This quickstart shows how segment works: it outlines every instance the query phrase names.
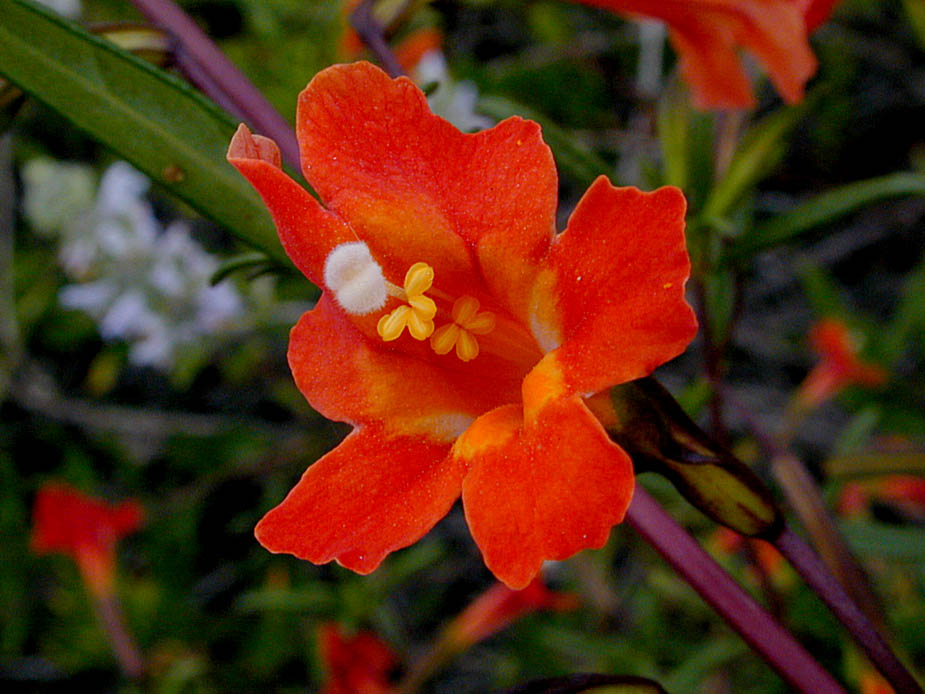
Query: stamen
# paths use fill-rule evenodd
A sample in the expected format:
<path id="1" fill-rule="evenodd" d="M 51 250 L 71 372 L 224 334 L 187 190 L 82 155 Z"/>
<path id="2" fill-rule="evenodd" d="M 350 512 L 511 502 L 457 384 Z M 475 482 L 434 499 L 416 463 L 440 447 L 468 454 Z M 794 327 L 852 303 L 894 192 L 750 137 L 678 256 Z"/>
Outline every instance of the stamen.
<path id="1" fill-rule="evenodd" d="M 387 293 L 386 282 L 381 268 L 373 258 L 366 243 L 357 241 L 338 245 L 327 256 L 324 268 L 324 278 L 325 286 L 332 291 L 337 301 L 346 312 L 355 315 L 363 315 L 379 310 L 385 305 Z"/>
<path id="2" fill-rule="evenodd" d="M 431 347 L 437 354 L 444 355 L 450 352 L 456 344 L 460 333 L 460 329 L 458 325 L 454 323 L 450 323 L 441 327 L 434 332 L 430 340 Z"/>
<path id="3" fill-rule="evenodd" d="M 396 340 L 401 334 L 408 323 L 412 310 L 409 306 L 400 306 L 378 320 L 377 331 L 385 342 Z"/>
<path id="4" fill-rule="evenodd" d="M 382 317 L 377 325 L 377 331 L 384 341 L 391 341 L 397 339 L 406 327 L 413 338 L 417 340 L 424 340 L 431 336 L 435 328 L 433 319 L 437 312 L 437 306 L 432 299 L 423 294 L 432 287 L 434 276 L 433 268 L 423 261 L 411 265 L 405 276 L 403 290 L 386 282 L 387 293 L 409 303 L 395 309 L 387 315 Z"/>
<path id="5" fill-rule="evenodd" d="M 455 345 L 457 358 L 465 362 L 470 361 L 479 355 L 479 345 L 474 335 L 484 335 L 493 331 L 496 325 L 496 320 L 494 314 L 487 312 L 479 313 L 480 303 L 475 297 L 466 295 L 455 300 L 451 313 L 454 322 L 437 330 L 431 339 L 431 347 L 438 354 L 447 354 Z"/>

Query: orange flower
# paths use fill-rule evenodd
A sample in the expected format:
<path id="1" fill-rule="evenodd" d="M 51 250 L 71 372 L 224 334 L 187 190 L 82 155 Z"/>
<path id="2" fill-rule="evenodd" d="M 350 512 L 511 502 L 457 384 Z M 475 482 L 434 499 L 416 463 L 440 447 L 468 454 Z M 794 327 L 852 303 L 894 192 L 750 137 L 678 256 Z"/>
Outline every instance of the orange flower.
<path id="1" fill-rule="evenodd" d="M 821 361 L 809 374 L 801 386 L 798 396 L 799 400 L 804 406 L 815 407 L 850 385 L 880 386 L 887 380 L 887 373 L 878 366 L 864 362 L 858 356 L 858 350 L 847 327 L 840 320 L 833 318 L 824 318 L 812 326 L 809 333 L 810 346 L 820 356 Z"/>
<path id="2" fill-rule="evenodd" d="M 320 630 L 320 647 L 322 660 L 327 670 L 327 681 L 320 694 L 384 694 L 390 690 L 389 675 L 396 665 L 397 660 L 393 651 L 372 632 L 360 632 L 351 637 L 345 637 L 336 623 L 325 623 Z"/>
<path id="3" fill-rule="evenodd" d="M 716 547 L 717 551 L 728 556 L 734 555 L 745 549 L 746 542 L 749 544 L 755 560 L 767 577 L 781 578 L 785 565 L 783 557 L 772 544 L 763 540 L 745 537 L 731 529 L 721 526 L 716 529 L 711 537 L 711 543 Z"/>
<path id="4" fill-rule="evenodd" d="M 908 515 L 918 519 L 925 517 L 925 478 L 911 475 L 890 475 L 883 478 L 864 482 L 848 482 L 844 486 L 839 497 L 839 510 L 842 515 L 853 517 L 864 514 L 869 507 L 871 499 L 890 504 Z"/>
<path id="5" fill-rule="evenodd" d="M 116 505 L 111 505 L 86 495 L 71 486 L 58 482 L 52 482 L 45 485 L 38 491 L 33 510 L 33 529 L 31 544 L 33 551 L 40 554 L 56 552 L 66 554 L 75 560 L 90 591 L 98 598 L 112 594 L 115 572 L 115 545 L 120 538 L 137 530 L 141 523 L 143 515 L 142 507 L 135 501 L 126 501 Z"/>
<path id="6" fill-rule="evenodd" d="M 671 39 L 680 56 L 682 74 L 692 87 L 695 103 L 702 108 L 745 108 L 754 106 L 755 100 L 737 49 L 743 47 L 753 53 L 768 71 L 777 89 L 787 102 L 797 102 L 802 98 L 805 84 L 815 71 L 816 61 L 808 42 L 808 34 L 829 15 L 837 0 L 577 0 L 582 3 L 623 13 L 655 17 L 669 24 Z"/>
<path id="7" fill-rule="evenodd" d="M 532 612 L 540 610 L 566 611 L 576 609 L 579 604 L 577 597 L 571 594 L 550 591 L 538 576 L 523 590 L 513 590 L 502 584 L 496 584 L 478 597 L 459 615 L 450 624 L 447 631 L 448 638 L 457 648 L 462 649 L 480 641 L 505 628 L 522 617 Z"/>
<path id="8" fill-rule="evenodd" d="M 683 236 L 685 198 L 674 188 L 649 193 L 614 187 L 601 176 L 575 208 L 564 234 L 555 235 L 557 179 L 552 156 L 536 124 L 515 117 L 478 134 L 465 134 L 429 112 L 424 94 L 407 78 L 392 80 L 368 62 L 330 67 L 318 74 L 300 96 L 297 126 L 304 175 L 328 206 L 323 207 L 282 171 L 276 144 L 240 126 L 227 157 L 256 188 L 272 212 L 284 247 L 304 274 L 327 291 L 292 331 L 288 357 L 297 384 L 316 411 L 357 427 L 338 447 L 311 466 L 283 503 L 263 517 L 255 533 L 265 547 L 320 563 L 334 560 L 362 574 L 373 571 L 388 553 L 417 541 L 462 497 L 468 524 L 490 570 L 513 589 L 526 587 L 546 559 L 564 559 L 584 548 L 601 546 L 630 503 L 634 480 L 629 456 L 609 438 L 582 398 L 643 375 L 683 351 L 697 330 L 695 318 L 683 295 L 690 267 Z"/>
<path id="9" fill-rule="evenodd" d="M 861 694 L 894 694 L 894 689 L 876 672 L 866 668 L 862 673 L 860 679 L 860 690 Z"/>

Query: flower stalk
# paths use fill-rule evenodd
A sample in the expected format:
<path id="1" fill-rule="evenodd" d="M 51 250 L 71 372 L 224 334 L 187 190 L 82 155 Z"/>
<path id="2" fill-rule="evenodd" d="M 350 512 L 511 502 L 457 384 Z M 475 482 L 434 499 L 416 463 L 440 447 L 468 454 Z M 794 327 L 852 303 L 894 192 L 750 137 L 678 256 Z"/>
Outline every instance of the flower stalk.
<path id="1" fill-rule="evenodd" d="M 637 488 L 625 519 L 743 638 L 753 648 L 796 690 L 809 694 L 842 694 L 846 691 L 792 636 L 746 593 L 644 489 Z"/>
<path id="2" fill-rule="evenodd" d="M 175 52 L 178 65 L 196 86 L 223 107 L 228 108 L 259 131 L 276 140 L 287 163 L 297 169 L 299 165 L 298 147 L 291 127 L 258 90 L 237 68 L 182 9 L 170 0 L 132 0 L 132 4 L 150 21 L 165 30 L 175 40 Z"/>

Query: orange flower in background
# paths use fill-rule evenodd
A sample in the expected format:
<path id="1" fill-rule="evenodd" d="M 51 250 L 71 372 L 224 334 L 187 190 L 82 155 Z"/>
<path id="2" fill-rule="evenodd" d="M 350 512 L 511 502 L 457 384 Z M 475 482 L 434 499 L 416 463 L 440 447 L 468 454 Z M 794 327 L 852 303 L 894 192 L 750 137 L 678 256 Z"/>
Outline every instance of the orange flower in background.
<path id="1" fill-rule="evenodd" d="M 801 386 L 798 395 L 799 402 L 808 407 L 814 407 L 837 394 L 846 387 L 853 385 L 861 385 L 872 387 L 883 385 L 887 379 L 887 372 L 876 365 L 865 362 L 858 357 L 858 349 L 846 325 L 836 318 L 824 318 L 810 328 L 809 337 L 810 346 L 820 356 L 820 362 L 809 374 Z"/>
<path id="2" fill-rule="evenodd" d="M 838 510 L 842 515 L 850 517 L 860 516 L 868 510 L 872 500 L 890 504 L 912 518 L 925 520 L 925 478 L 912 475 L 891 475 L 881 478 L 863 482 L 849 482 L 845 484 L 839 496 Z"/>
<path id="3" fill-rule="evenodd" d="M 451 622 L 447 629 L 447 638 L 457 649 L 463 649 L 488 637 L 510 625 L 522 617 L 539 610 L 565 611 L 576 609 L 580 604 L 576 595 L 550 591 L 538 576 L 523 590 L 513 590 L 502 584 L 496 584 L 478 597 L 459 615 Z"/>
<path id="4" fill-rule="evenodd" d="M 702 108 L 747 108 L 755 105 L 755 100 L 738 49 L 746 49 L 763 64 L 776 88 L 786 101 L 793 103 L 802 99 L 806 82 L 815 72 L 817 63 L 808 42 L 808 34 L 828 16 L 838 0 L 577 0 L 582 3 L 622 13 L 652 17 L 662 20 L 669 26 L 671 40 L 679 55 L 682 74 L 691 87 L 696 105 Z"/>
<path id="5" fill-rule="evenodd" d="M 43 486 L 37 493 L 33 510 L 32 550 L 38 554 L 57 553 L 66 554 L 75 560 L 90 591 L 99 598 L 112 594 L 115 574 L 115 546 L 119 539 L 135 531 L 140 527 L 143 517 L 142 506 L 133 500 L 111 505 L 91 497 L 64 483 L 52 482 Z"/>
<path id="6" fill-rule="evenodd" d="M 860 690 L 861 694 L 895 694 L 894 689 L 876 672 L 870 669 L 865 669 L 862 673 L 860 679 Z"/>
<path id="7" fill-rule="evenodd" d="M 563 234 L 555 234 L 558 183 L 553 160 L 536 124 L 513 117 L 482 133 L 464 134 L 429 111 L 424 94 L 407 78 L 392 80 L 368 62 L 330 67 L 318 74 L 300 96 L 297 125 L 304 176 L 327 205 L 323 207 L 282 171 L 276 144 L 240 126 L 227 157 L 260 193 L 273 215 L 286 252 L 308 278 L 326 290 L 314 309 L 305 314 L 290 334 L 289 361 L 297 384 L 312 406 L 328 418 L 351 423 L 356 429 L 336 448 L 310 467 L 284 501 L 261 520 L 255 535 L 266 548 L 321 563 L 333 560 L 361 574 L 373 571 L 388 553 L 419 540 L 462 496 L 467 522 L 489 568 L 512 589 L 528 586 L 545 559 L 564 559 L 585 548 L 602 546 L 630 503 L 634 481 L 631 462 L 586 407 L 584 397 L 646 374 L 683 351 L 696 332 L 696 320 L 683 295 L 690 267 L 683 236 L 685 200 L 674 187 L 646 193 L 596 180 L 575 209 Z"/>
<path id="8" fill-rule="evenodd" d="M 320 628 L 319 637 L 321 657 L 327 671 L 327 679 L 320 694 L 384 694 L 390 690 L 389 678 L 391 671 L 397 666 L 397 658 L 391 649 L 372 632 L 360 632 L 353 636 L 344 636 L 336 623 L 326 623 Z"/>

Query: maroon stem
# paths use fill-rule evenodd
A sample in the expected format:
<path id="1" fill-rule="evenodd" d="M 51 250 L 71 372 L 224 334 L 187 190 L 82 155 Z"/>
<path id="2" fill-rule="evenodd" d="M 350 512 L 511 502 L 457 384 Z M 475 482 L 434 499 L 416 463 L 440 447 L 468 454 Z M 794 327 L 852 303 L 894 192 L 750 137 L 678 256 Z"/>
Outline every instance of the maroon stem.
<path id="1" fill-rule="evenodd" d="M 246 121 L 258 132 L 276 141 L 286 162 L 295 168 L 299 169 L 299 150 L 292 128 L 247 78 L 235 66 L 183 10 L 170 0 L 130 0 L 147 19 L 167 32 L 174 39 L 177 61 L 180 66 L 200 89 L 223 107 L 232 109 L 233 113 Z"/>
<path id="2" fill-rule="evenodd" d="M 117 600 L 114 596 L 96 597 L 94 601 L 98 616 L 106 632 L 118 661 L 125 676 L 130 679 L 139 679 L 144 672 L 144 664 L 141 656 L 131 636 L 126 628 L 122 614 Z"/>
<path id="3" fill-rule="evenodd" d="M 821 598 L 862 647 L 872 662 L 895 689 L 896 694 L 922 694 L 922 688 L 905 666 L 901 663 L 872 623 L 839 583 L 833 580 L 819 557 L 789 526 L 773 543 L 788 560 L 814 592 Z"/>
<path id="4" fill-rule="evenodd" d="M 394 78 L 405 75 L 405 71 L 388 45 L 383 28 L 379 24 L 373 13 L 374 0 L 363 0 L 350 17 L 350 22 L 370 51 L 379 61 L 387 73 Z"/>
<path id="5" fill-rule="evenodd" d="M 644 489 L 637 487 L 633 500 L 626 514 L 626 519 L 698 593 L 709 604 L 794 688 L 807 694 L 845 694 L 843 687 L 795 640 L 793 636 L 756 603 Z"/>

